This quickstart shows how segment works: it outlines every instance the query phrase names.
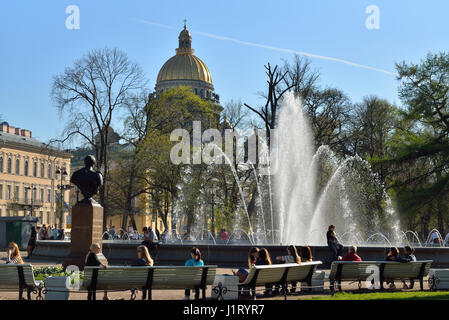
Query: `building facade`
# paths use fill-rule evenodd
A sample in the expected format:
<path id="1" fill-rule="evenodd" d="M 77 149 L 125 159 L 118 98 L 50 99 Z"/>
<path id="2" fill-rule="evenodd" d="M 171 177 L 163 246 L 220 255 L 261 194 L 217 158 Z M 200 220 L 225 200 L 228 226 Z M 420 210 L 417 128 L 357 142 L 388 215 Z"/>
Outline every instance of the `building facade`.
<path id="1" fill-rule="evenodd" d="M 57 150 L 33 138 L 31 131 L 14 127 L 3 121 L 0 125 L 0 216 L 31 216 L 39 218 L 39 224 L 54 225 L 58 223 L 56 213 L 62 212 L 64 228 L 68 211 L 63 201 L 68 201 L 69 191 L 63 190 L 62 202 L 60 185 L 69 185 L 71 154 Z"/>

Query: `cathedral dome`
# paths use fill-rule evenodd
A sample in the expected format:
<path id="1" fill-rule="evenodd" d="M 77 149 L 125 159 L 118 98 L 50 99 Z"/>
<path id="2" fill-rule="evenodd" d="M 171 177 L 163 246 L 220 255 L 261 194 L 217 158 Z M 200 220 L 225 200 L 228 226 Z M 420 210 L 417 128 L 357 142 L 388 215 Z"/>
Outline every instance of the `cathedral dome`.
<path id="1" fill-rule="evenodd" d="M 176 55 L 170 58 L 161 68 L 157 77 L 156 89 L 157 91 L 180 85 L 187 85 L 198 90 L 213 90 L 212 78 L 209 69 L 203 61 L 194 55 L 194 51 L 191 46 L 192 38 L 184 23 L 184 28 L 180 33 L 178 38 L 179 42 L 179 46 L 176 50 Z"/>
<path id="2" fill-rule="evenodd" d="M 182 80 L 194 80 L 203 81 L 212 84 L 212 78 L 209 70 L 205 63 L 193 54 L 181 53 L 176 53 L 178 54 L 169 59 L 161 68 L 157 77 L 157 84 L 163 81 Z"/>

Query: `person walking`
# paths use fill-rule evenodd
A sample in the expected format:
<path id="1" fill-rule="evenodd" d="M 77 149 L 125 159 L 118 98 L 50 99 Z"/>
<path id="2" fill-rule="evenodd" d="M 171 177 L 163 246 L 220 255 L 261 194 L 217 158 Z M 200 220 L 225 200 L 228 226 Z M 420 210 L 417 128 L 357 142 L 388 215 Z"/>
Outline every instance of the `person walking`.
<path id="1" fill-rule="evenodd" d="M 33 251 L 34 251 L 36 244 L 37 236 L 37 232 L 35 226 L 32 226 L 30 231 L 30 235 L 27 248 L 27 255 L 26 259 L 31 259 Z"/>

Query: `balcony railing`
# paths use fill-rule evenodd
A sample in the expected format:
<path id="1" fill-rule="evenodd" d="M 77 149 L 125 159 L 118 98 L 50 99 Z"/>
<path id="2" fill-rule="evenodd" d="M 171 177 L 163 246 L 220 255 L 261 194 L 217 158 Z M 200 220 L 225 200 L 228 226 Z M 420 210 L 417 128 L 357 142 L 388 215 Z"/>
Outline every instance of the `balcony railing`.
<path id="1" fill-rule="evenodd" d="M 31 200 L 31 198 L 14 198 L 9 201 L 9 204 L 13 206 L 15 206 L 13 205 L 19 206 L 23 206 L 32 207 L 30 206 L 37 207 L 42 207 L 43 205 L 43 201 L 37 199 L 35 200 Z"/>

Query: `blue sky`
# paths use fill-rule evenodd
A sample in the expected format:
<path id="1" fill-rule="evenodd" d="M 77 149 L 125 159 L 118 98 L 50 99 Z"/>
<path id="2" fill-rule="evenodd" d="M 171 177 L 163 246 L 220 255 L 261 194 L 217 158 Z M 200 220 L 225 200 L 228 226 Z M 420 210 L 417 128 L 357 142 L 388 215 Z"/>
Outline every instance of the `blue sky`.
<path id="1" fill-rule="evenodd" d="M 292 50 L 341 59 L 394 73 L 394 63 L 402 60 L 418 62 L 429 52 L 448 51 L 448 22 L 449 0 L 369 0 L 307 0 L 211 1 L 201 0 L 183 1 L 125 0 L 18 1 L 0 0 L 0 113 L 11 125 L 32 130 L 35 137 L 44 141 L 57 136 L 63 127 L 63 122 L 49 96 L 52 78 L 89 50 L 106 46 L 117 47 L 126 52 L 131 60 L 141 65 L 149 80 L 149 86 L 153 89 L 158 71 L 165 61 L 174 54 L 178 35 L 185 17 L 192 35 L 195 54 L 207 64 L 212 74 L 216 92 L 220 94 L 223 104 L 232 99 L 239 99 L 250 104 L 256 104 L 261 101 L 258 94 L 265 86 L 264 63 L 282 64 L 282 59 L 293 60 Z M 312 58 L 313 66 L 321 72 L 321 83 L 325 86 L 338 87 L 348 94 L 353 101 L 359 101 L 363 96 L 374 94 L 397 103 L 397 82 L 394 75 L 333 61 Z M 68 30 L 65 26 L 67 5 L 77 5 L 80 10 L 80 30 Z M 377 5 L 380 10 L 380 30 L 368 30 L 365 26 L 368 5 Z"/>

